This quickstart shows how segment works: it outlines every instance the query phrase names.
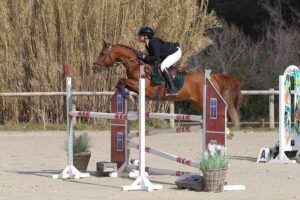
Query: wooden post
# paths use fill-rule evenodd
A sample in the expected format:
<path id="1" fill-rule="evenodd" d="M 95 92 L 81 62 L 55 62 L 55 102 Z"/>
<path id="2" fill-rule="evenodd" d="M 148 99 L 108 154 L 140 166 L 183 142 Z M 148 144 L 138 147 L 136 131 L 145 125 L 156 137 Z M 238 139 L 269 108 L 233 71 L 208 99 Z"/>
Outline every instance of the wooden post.
<path id="1" fill-rule="evenodd" d="M 43 105 L 42 112 L 42 118 L 43 122 L 44 132 L 46 129 L 46 116 L 45 109 L 45 105 Z"/>
<path id="2" fill-rule="evenodd" d="M 265 119 L 260 119 L 260 123 L 262 129 L 263 128 L 265 127 Z"/>
<path id="3" fill-rule="evenodd" d="M 274 93 L 274 88 L 272 88 L 271 90 L 270 88 L 270 93 L 271 93 L 269 97 L 269 117 L 270 127 L 271 129 L 275 129 L 275 115 L 274 100 L 275 100 Z"/>

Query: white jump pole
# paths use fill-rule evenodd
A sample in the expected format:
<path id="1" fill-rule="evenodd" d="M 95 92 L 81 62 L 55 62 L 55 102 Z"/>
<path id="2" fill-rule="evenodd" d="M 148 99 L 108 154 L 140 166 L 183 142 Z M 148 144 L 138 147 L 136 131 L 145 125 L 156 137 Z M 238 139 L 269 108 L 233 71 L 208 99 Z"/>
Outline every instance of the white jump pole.
<path id="1" fill-rule="evenodd" d="M 91 175 L 88 173 L 82 173 L 76 169 L 73 165 L 73 123 L 71 118 L 69 115 L 70 110 L 71 112 L 72 106 L 72 91 L 71 93 L 72 84 L 70 74 L 70 70 L 68 65 L 65 65 L 66 81 L 66 97 L 67 117 L 67 128 L 68 154 L 68 164 L 60 174 L 54 175 L 53 174 L 53 178 L 57 179 L 60 178 L 64 179 L 73 178 L 79 179 L 80 178 L 88 177 Z"/>
<path id="2" fill-rule="evenodd" d="M 159 185 L 153 184 L 147 179 L 145 171 L 145 89 L 146 91 L 145 84 L 145 80 L 144 76 L 145 74 L 143 65 L 141 65 L 139 83 L 139 134 L 140 132 L 139 141 L 140 148 L 139 155 L 139 175 L 133 183 L 129 186 L 123 186 L 123 191 L 138 190 L 145 190 L 149 192 L 153 192 L 151 191 L 156 190 L 162 189 L 162 185 Z"/>
<path id="3" fill-rule="evenodd" d="M 162 113 L 158 113 L 148 112 L 146 114 L 147 119 L 151 119 L 149 118 L 156 119 L 163 119 L 161 120 L 168 119 L 173 119 L 182 120 L 197 121 L 202 123 L 202 116 L 200 115 L 193 115 L 177 114 Z"/>
<path id="4" fill-rule="evenodd" d="M 102 119 L 120 119 L 133 120 L 137 120 L 138 118 L 138 117 L 137 113 L 119 114 L 121 113 L 108 113 L 100 112 L 82 111 L 70 111 L 69 114 L 70 116 L 75 117 L 97 118 Z"/>
<path id="5" fill-rule="evenodd" d="M 210 79 L 210 76 L 211 70 L 205 70 L 205 77 L 203 87 L 203 114 L 202 119 L 203 117 L 202 122 L 202 133 L 203 131 L 202 139 L 203 143 L 202 148 L 202 155 L 204 155 L 204 151 L 205 153 L 207 147 L 206 146 L 206 105 L 207 107 L 206 102 L 206 98 L 207 94 L 206 96 L 207 90 L 206 79 Z"/>
<path id="6" fill-rule="evenodd" d="M 127 114 L 113 113 L 96 112 L 86 111 L 71 111 L 70 110 L 69 115 L 75 117 L 89 117 L 96 118 L 115 119 L 119 119 L 134 120 L 138 120 L 138 113 L 136 112 L 128 112 Z M 202 123 L 202 116 L 192 115 L 173 114 L 161 113 L 156 113 L 148 112 L 150 113 L 146 113 L 146 118 L 149 119 L 170 119 L 185 120 L 196 121 Z"/>

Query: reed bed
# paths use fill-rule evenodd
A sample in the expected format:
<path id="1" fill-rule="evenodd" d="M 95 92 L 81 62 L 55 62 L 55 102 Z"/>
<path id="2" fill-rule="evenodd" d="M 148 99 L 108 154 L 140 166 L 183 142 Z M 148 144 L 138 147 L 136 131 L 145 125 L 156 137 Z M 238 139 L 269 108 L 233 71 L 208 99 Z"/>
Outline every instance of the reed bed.
<path id="1" fill-rule="evenodd" d="M 120 43 L 139 49 L 143 49 L 134 39 L 134 35 L 140 26 L 145 25 L 153 26 L 157 30 L 157 35 L 167 40 L 180 42 L 184 53 L 182 63 L 186 63 L 190 56 L 204 48 L 210 43 L 209 38 L 205 37 L 205 31 L 220 25 L 214 13 L 208 13 L 206 9 L 209 0 L 196 1 L 192 0 L 80 0 L 73 1 L 68 0 L 1 0 L 0 6 L 0 92 L 65 91 L 65 85 L 63 64 L 67 63 L 72 67 L 73 89 L 77 91 L 114 91 L 118 78 L 126 76 L 122 67 L 111 69 L 96 76 L 91 74 L 91 64 L 95 59 L 101 48 L 103 40 L 113 43 Z M 15 122 L 39 122 L 60 123 L 65 121 L 65 101 L 63 97 L 41 97 L 11 98 L 0 98 L 0 123 Z M 77 109 L 85 110 L 104 111 L 109 111 L 109 97 L 77 97 Z M 167 111 L 169 104 L 162 105 L 155 103 L 150 103 L 148 108 Z"/>

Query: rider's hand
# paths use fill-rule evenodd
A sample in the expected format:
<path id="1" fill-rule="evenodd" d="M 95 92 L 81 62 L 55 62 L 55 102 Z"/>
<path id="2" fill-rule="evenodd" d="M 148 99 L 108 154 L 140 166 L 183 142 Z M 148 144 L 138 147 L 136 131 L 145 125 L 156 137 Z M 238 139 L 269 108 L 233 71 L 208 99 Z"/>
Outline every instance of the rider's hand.
<path id="1" fill-rule="evenodd" d="M 145 55 L 141 52 L 137 52 L 137 59 L 139 60 L 143 60 L 145 57 Z"/>

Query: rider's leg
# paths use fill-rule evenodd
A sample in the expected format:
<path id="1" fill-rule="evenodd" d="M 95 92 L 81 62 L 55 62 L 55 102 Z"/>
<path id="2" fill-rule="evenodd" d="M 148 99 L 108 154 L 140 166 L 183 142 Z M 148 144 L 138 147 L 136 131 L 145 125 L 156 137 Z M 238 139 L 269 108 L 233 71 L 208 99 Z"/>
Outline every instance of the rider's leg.
<path id="1" fill-rule="evenodd" d="M 174 53 L 165 58 L 161 64 L 161 70 L 168 84 L 169 88 L 168 94 L 166 95 L 172 95 L 172 96 L 177 94 L 177 89 L 176 89 L 174 81 L 172 76 L 169 70 L 167 69 L 169 68 L 178 61 L 181 57 L 182 53 L 179 47 L 178 46 L 178 50 Z"/>

